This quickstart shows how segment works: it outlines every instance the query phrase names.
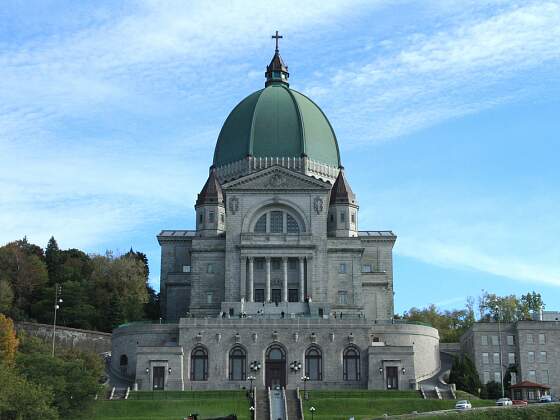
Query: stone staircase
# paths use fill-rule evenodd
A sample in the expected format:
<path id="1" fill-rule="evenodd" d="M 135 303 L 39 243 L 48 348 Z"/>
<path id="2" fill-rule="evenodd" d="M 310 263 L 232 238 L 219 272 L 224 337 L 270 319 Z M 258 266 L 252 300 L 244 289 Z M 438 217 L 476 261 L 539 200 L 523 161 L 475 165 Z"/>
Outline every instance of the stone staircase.
<path id="1" fill-rule="evenodd" d="M 257 406 L 256 420 L 269 420 L 269 412 L 270 408 L 269 406 L 268 391 L 266 390 L 256 390 Z"/>
<path id="2" fill-rule="evenodd" d="M 117 400 L 126 399 L 128 396 L 128 389 L 126 388 L 119 388 L 115 387 L 114 390 L 112 390 L 110 398 L 112 400 Z"/>
<path id="3" fill-rule="evenodd" d="M 302 420 L 301 414 L 300 412 L 299 401 L 297 397 L 297 390 L 286 390 L 287 414 L 287 420 Z"/>

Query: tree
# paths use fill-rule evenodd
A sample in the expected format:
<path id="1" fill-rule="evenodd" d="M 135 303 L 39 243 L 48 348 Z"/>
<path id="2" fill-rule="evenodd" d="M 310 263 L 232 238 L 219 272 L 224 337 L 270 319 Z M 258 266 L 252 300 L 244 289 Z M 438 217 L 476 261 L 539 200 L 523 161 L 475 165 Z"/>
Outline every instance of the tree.
<path id="1" fill-rule="evenodd" d="M 9 279 L 5 278 L 0 278 L 0 313 L 10 313 L 12 308 L 14 297 L 14 293 L 11 286 Z"/>
<path id="2" fill-rule="evenodd" d="M 455 355 L 449 378 L 449 383 L 455 383 L 458 389 L 471 393 L 477 396 L 481 388 L 481 384 L 478 373 L 474 364 L 468 356 L 459 357 Z"/>
<path id="3" fill-rule="evenodd" d="M 480 318 L 482 321 L 499 320 L 503 322 L 513 322 L 525 319 L 531 319 L 531 312 L 538 312 L 545 307 L 541 295 L 533 291 L 524 295 L 519 300 L 515 295 L 499 296 L 483 291 L 483 293 L 479 298 L 479 304 Z"/>
<path id="4" fill-rule="evenodd" d="M 501 398 L 502 395 L 501 390 L 501 384 L 497 382 L 493 381 L 489 382 L 483 386 L 481 393 L 481 398 L 486 399 L 496 399 Z"/>
<path id="5" fill-rule="evenodd" d="M 541 310 L 543 310 L 545 306 L 540 293 L 537 293 L 534 291 L 521 296 L 521 307 L 522 319 L 531 319 L 531 313 L 539 314 Z"/>
<path id="6" fill-rule="evenodd" d="M 0 362 L 6 366 L 13 366 L 15 361 L 15 357 L 18 345 L 18 341 L 14 327 L 13 321 L 11 319 L 0 313 Z"/>
<path id="7" fill-rule="evenodd" d="M 461 336 L 474 322 L 474 314 L 468 308 L 466 309 L 447 311 L 440 311 L 434 304 L 422 309 L 416 308 L 412 308 L 403 314 L 403 319 L 418 322 L 427 323 L 438 329 L 441 342 L 458 342 Z"/>
<path id="8" fill-rule="evenodd" d="M 55 239 L 52 235 L 48 242 L 45 252 L 45 259 L 47 266 L 49 281 L 50 284 L 54 284 L 60 282 L 61 272 L 61 267 L 62 263 L 61 252 Z"/>
<path id="9" fill-rule="evenodd" d="M 5 419 L 24 420 L 28 419 L 47 420 L 57 420 L 59 417 L 56 408 L 52 407 L 53 399 L 53 395 L 50 389 L 30 382 L 23 377 L 13 368 L 0 364 L 0 370 L 2 373 L 2 379 L 0 382 L 0 418 Z"/>

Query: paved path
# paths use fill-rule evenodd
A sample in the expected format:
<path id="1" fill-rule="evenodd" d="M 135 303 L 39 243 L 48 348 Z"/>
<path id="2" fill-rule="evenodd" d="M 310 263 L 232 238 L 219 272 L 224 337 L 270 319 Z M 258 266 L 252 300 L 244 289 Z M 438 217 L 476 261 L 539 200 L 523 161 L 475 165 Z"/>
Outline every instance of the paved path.
<path id="1" fill-rule="evenodd" d="M 285 420 L 284 405 L 283 395 L 281 390 L 271 390 L 271 410 L 272 416 L 271 420 Z"/>

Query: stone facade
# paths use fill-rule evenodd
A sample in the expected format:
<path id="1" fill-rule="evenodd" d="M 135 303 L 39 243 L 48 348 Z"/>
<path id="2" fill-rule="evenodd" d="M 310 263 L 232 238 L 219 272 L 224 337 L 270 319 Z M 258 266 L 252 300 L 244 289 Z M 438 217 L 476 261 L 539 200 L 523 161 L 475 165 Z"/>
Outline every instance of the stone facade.
<path id="1" fill-rule="evenodd" d="M 491 381 L 500 382 L 501 374 L 505 375 L 508 368 L 515 367 L 516 372 L 512 375 L 512 384 L 527 381 L 538 383 L 550 386 L 553 395 L 560 395 L 560 366 L 557 362 L 560 358 L 560 321 L 519 321 L 515 323 L 499 323 L 495 322 L 477 323 L 461 337 L 461 346 L 463 353 L 469 355 L 474 362 L 483 383 Z M 502 367 L 500 372 L 500 363 Z"/>
<path id="2" fill-rule="evenodd" d="M 255 386 L 302 387 L 302 377 L 309 377 L 307 385 L 313 388 L 415 389 L 419 381 L 434 376 L 440 367 L 438 332 L 430 327 L 394 322 L 392 250 L 397 237 L 390 231 L 359 231 L 358 202 L 345 176 L 334 131 L 321 109 L 307 97 L 289 88 L 288 75 L 276 50 L 273 62 L 282 68 L 268 72 L 266 87 L 245 98 L 229 115 L 219 135 L 209 176 L 196 201 L 196 230 L 164 230 L 157 236 L 161 251 L 160 297 L 164 325 L 124 325 L 113 332 L 112 370 L 142 389 L 221 389 L 245 387 L 252 375 Z"/>

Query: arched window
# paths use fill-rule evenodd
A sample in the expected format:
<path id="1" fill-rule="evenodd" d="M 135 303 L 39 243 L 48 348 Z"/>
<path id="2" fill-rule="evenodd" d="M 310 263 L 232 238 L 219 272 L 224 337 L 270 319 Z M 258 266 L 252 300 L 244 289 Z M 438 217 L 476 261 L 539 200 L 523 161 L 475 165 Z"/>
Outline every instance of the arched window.
<path id="1" fill-rule="evenodd" d="M 356 381 L 360 380 L 360 358 L 359 351 L 353 347 L 349 347 L 344 350 L 343 357 L 343 376 L 344 380 L 349 381 Z"/>
<path id="2" fill-rule="evenodd" d="M 204 381 L 208 379 L 208 355 L 207 350 L 201 347 L 198 347 L 192 350 L 191 357 L 191 381 Z"/>
<path id="3" fill-rule="evenodd" d="M 305 362 L 306 376 L 309 377 L 309 380 L 316 381 L 322 380 L 322 355 L 320 350 L 315 347 L 311 347 L 306 351 L 305 358 Z"/>
<path id="4" fill-rule="evenodd" d="M 120 366 L 127 366 L 128 364 L 128 358 L 126 354 L 122 354 L 120 357 Z"/>
<path id="5" fill-rule="evenodd" d="M 267 360 L 274 361 L 281 361 L 285 360 L 285 353 L 281 347 L 277 346 L 270 347 L 267 353 Z"/>
<path id="6" fill-rule="evenodd" d="M 246 352 L 240 347 L 234 347 L 229 354 L 229 379 L 239 381 L 246 380 Z"/>
<path id="7" fill-rule="evenodd" d="M 283 210 L 271 210 L 266 213 L 261 215 L 257 220 L 254 226 L 253 231 L 257 233 L 281 233 L 298 234 L 304 230 L 304 229 L 293 215 Z"/>

